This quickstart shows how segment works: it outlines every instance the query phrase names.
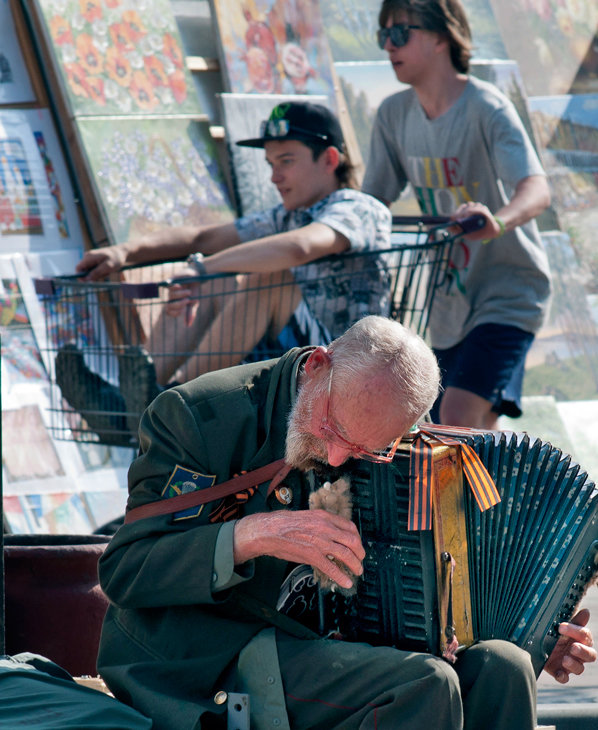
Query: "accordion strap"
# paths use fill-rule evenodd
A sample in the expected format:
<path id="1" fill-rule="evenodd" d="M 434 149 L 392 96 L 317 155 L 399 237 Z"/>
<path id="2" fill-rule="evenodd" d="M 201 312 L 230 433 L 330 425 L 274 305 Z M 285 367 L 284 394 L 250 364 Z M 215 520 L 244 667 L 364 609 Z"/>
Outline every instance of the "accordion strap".
<path id="1" fill-rule="evenodd" d="M 264 466 L 237 476 L 227 481 L 207 488 L 144 504 L 130 510 L 126 513 L 124 522 L 128 524 L 139 519 L 177 512 L 183 510 L 220 499 L 230 495 L 271 480 L 267 493 L 268 497 L 292 469 L 282 458 Z"/>

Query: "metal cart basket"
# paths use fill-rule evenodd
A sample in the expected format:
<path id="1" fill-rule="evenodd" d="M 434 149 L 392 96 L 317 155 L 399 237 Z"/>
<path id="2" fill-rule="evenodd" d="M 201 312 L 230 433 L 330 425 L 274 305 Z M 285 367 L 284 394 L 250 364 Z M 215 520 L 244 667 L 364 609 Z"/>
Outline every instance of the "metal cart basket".
<path id="1" fill-rule="evenodd" d="M 379 314 L 396 319 L 425 337 L 435 292 L 445 284 L 450 267 L 451 246 L 457 235 L 446 219 L 402 217 L 393 219 L 392 247 L 384 251 L 336 255 L 283 273 L 269 275 L 239 274 L 189 277 L 180 275 L 184 264 L 173 262 L 127 269 L 111 280 L 85 283 L 74 276 L 35 279 L 35 285 L 45 321 L 45 338 L 40 347 L 51 381 L 50 432 L 58 439 L 136 447 L 139 416 L 162 387 L 187 380 L 205 372 L 243 362 L 276 357 L 298 341 L 293 330 L 303 308 L 312 322 L 333 324 L 312 328 L 307 344 L 326 344 L 335 335 L 334 326 L 345 321 L 348 309 L 356 319 L 367 314 Z M 194 288 L 185 313 L 173 318 L 164 310 L 174 284 Z M 331 286 L 335 294 L 333 299 L 325 295 Z"/>

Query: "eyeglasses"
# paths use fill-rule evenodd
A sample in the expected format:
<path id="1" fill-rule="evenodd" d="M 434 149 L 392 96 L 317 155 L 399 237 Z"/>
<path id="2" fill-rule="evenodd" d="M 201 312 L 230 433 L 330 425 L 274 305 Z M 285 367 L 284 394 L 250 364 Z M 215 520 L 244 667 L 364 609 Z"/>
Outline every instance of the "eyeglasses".
<path id="1" fill-rule="evenodd" d="M 377 40 L 379 46 L 383 51 L 387 40 L 390 38 L 392 45 L 398 48 L 407 44 L 409 37 L 409 31 L 412 29 L 422 29 L 422 26 L 418 25 L 405 24 L 399 23 L 401 24 L 394 24 L 390 27 L 380 28 L 377 32 Z"/>
<path id="2" fill-rule="evenodd" d="M 328 136 L 312 130 L 306 130 L 291 124 L 289 120 L 283 118 L 281 119 L 270 119 L 262 121 L 260 125 L 260 137 L 282 138 L 287 136 L 291 133 L 305 135 L 309 137 L 314 137 L 327 142 Z"/>
<path id="3" fill-rule="evenodd" d="M 353 457 L 362 459 L 378 463 L 388 463 L 392 461 L 401 439 L 400 437 L 394 440 L 385 450 L 370 452 L 355 444 L 347 440 L 332 424 L 330 417 L 330 403 L 333 368 L 331 364 L 327 393 L 327 399 L 326 414 L 321 423 L 320 428 L 320 432 L 326 440 L 342 448 L 350 451 Z"/>

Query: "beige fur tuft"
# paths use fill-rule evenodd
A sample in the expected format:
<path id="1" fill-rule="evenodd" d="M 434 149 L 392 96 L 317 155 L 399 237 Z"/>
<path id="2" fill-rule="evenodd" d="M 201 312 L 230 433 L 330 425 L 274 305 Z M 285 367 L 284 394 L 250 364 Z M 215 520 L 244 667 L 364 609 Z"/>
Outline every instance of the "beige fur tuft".
<path id="1" fill-rule="evenodd" d="M 322 509 L 350 520 L 352 516 L 352 498 L 350 490 L 350 483 L 347 478 L 343 477 L 332 483 L 327 482 L 317 490 L 311 493 L 309 499 L 309 509 Z M 334 560 L 335 564 L 353 580 L 353 586 L 349 589 L 342 588 L 316 568 L 313 569 L 314 577 L 322 589 L 336 591 L 346 596 L 352 596 L 356 591 L 357 577 L 342 563 Z"/>

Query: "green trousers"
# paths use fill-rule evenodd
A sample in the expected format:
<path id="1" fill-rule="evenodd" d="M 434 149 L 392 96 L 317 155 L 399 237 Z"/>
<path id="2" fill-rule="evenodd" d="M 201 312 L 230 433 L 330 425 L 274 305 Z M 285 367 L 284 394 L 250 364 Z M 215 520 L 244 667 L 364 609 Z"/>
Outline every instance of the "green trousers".
<path id="1" fill-rule="evenodd" d="M 503 641 L 493 640 L 481 642 L 460 653 L 455 666 L 433 656 L 381 647 L 327 640 L 306 641 L 277 632 L 278 654 L 290 729 L 295 730 L 465 730 L 532 730 L 535 726 L 536 682 L 529 655 L 514 645 Z"/>

